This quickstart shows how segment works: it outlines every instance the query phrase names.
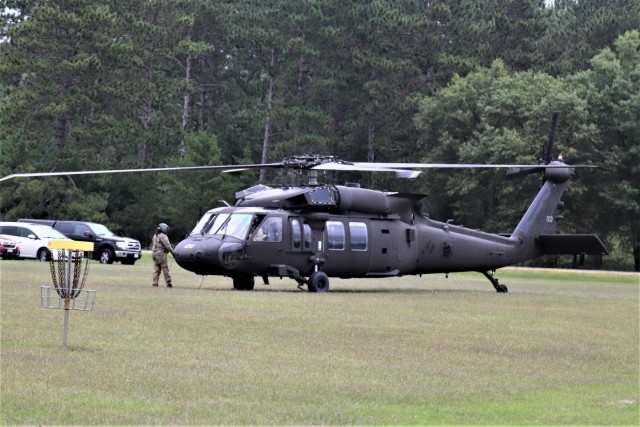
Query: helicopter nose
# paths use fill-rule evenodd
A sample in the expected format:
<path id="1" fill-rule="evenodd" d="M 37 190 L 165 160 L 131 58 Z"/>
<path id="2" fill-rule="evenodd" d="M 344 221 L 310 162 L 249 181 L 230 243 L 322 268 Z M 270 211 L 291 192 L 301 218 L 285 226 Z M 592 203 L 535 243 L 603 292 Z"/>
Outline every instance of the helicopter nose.
<path id="1" fill-rule="evenodd" d="M 219 270 L 220 266 L 217 255 L 221 242 L 216 239 L 205 239 L 189 238 L 178 243 L 174 249 L 174 256 L 178 265 L 187 270 L 199 274 L 212 274 Z"/>
<path id="2" fill-rule="evenodd" d="M 191 240 L 191 239 L 180 242 L 174 249 L 175 258 L 178 263 L 183 262 L 197 261 L 205 259 L 210 259 L 217 250 L 217 245 L 212 245 L 207 242 Z"/>
<path id="3" fill-rule="evenodd" d="M 237 267 L 241 259 L 243 252 L 243 248 L 242 244 L 234 242 L 221 242 L 220 240 L 212 238 L 208 239 L 190 238 L 179 243 L 174 250 L 175 261 L 183 268 L 198 274 L 222 274 Z"/>

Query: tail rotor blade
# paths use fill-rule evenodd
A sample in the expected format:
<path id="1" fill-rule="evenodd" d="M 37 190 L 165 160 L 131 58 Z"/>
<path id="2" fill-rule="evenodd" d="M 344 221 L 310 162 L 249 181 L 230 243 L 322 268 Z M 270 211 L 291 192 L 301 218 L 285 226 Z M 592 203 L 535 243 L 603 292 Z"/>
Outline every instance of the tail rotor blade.
<path id="1" fill-rule="evenodd" d="M 545 169 L 542 167 L 524 167 L 518 168 L 509 169 L 505 175 L 507 179 L 511 180 L 512 179 L 518 179 L 534 173 L 540 172 Z"/>
<path id="2" fill-rule="evenodd" d="M 557 111 L 553 113 L 550 133 L 549 140 L 544 153 L 543 160 L 545 164 L 549 164 L 553 159 L 553 148 L 555 141 L 557 132 L 557 128 L 559 116 L 559 112 Z"/>

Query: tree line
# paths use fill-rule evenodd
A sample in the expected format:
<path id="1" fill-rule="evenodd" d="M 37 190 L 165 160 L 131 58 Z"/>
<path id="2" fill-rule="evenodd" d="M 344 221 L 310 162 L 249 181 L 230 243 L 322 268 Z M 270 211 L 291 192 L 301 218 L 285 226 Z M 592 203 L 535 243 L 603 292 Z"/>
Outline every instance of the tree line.
<path id="1" fill-rule="evenodd" d="M 27 172 L 273 162 L 294 154 L 327 153 L 352 161 L 500 163 L 536 163 L 548 138 L 552 112 L 561 112 L 556 148 L 567 160 L 601 165 L 597 171 L 579 170 L 566 194 L 562 232 L 597 232 L 613 253 L 604 262 L 604 268 L 633 268 L 633 248 L 640 240 L 640 4 L 635 0 L 457 0 L 233 0 L 5 0 L 0 3 L 2 25 L 0 43 L 0 175 Z M 257 183 L 280 183 L 283 177 L 264 171 L 233 176 L 216 172 L 144 173 L 9 180 L 0 185 L 0 220 L 23 217 L 95 220 L 148 244 L 156 223 L 170 223 L 175 239 L 189 231 L 202 213 L 226 200 L 232 203 L 234 192 Z M 540 185 L 539 176 L 506 182 L 502 173 L 489 171 L 433 172 L 407 183 L 379 173 L 357 176 L 337 172 L 328 178 L 336 181 L 357 180 L 370 188 L 427 193 L 424 209 L 433 217 L 491 231 L 510 232 Z"/>

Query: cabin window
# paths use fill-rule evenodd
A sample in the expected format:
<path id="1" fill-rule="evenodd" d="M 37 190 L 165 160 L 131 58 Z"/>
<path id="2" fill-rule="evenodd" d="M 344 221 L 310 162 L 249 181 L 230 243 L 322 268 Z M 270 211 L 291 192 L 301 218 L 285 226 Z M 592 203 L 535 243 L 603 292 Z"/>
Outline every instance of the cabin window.
<path id="1" fill-rule="evenodd" d="M 310 226 L 307 224 L 303 224 L 304 236 L 304 249 L 307 250 L 311 250 L 312 240 L 312 235 Z"/>
<path id="2" fill-rule="evenodd" d="M 368 240 L 367 227 L 365 223 L 359 222 L 350 222 L 349 224 L 351 249 L 354 251 L 366 251 L 368 247 Z"/>
<path id="3" fill-rule="evenodd" d="M 327 221 L 326 225 L 328 245 L 328 250 L 345 250 L 345 233 L 344 224 L 340 222 L 332 221 Z"/>
<path id="4" fill-rule="evenodd" d="M 292 243 L 292 247 L 295 251 L 301 249 L 302 241 L 302 237 L 300 225 L 300 221 L 297 219 L 291 219 L 291 227 Z"/>
<path id="5" fill-rule="evenodd" d="M 291 218 L 290 222 L 292 241 L 292 250 L 311 250 L 311 244 L 312 240 L 311 233 L 311 229 L 309 225 L 304 223 L 297 218 Z"/>

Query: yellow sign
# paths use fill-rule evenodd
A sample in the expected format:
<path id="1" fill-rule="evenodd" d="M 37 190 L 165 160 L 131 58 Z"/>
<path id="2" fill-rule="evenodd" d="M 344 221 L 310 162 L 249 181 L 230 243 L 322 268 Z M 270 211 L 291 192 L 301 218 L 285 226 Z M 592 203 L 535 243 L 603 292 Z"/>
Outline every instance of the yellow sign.
<path id="1" fill-rule="evenodd" d="M 94 243 L 92 242 L 77 241 L 71 240 L 49 240 L 48 245 L 49 249 L 62 249 L 69 250 L 90 251 L 94 251 Z"/>

